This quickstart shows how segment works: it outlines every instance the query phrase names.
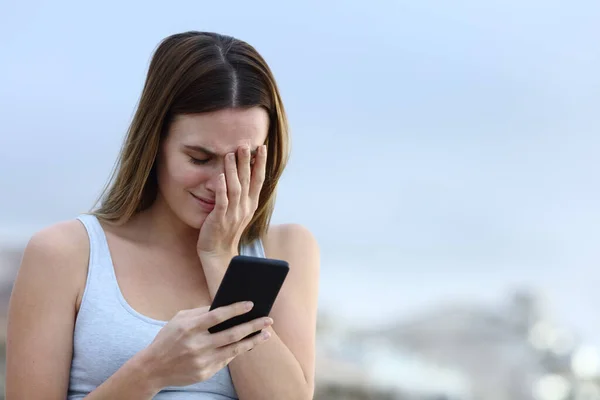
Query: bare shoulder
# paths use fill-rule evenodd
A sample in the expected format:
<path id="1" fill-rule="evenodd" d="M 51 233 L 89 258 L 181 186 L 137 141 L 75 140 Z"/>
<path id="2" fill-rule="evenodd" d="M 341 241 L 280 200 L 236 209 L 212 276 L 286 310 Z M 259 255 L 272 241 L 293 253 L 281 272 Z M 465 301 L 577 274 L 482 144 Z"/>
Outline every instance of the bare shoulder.
<path id="1" fill-rule="evenodd" d="M 289 224 L 271 225 L 264 240 L 265 251 L 268 257 L 283 259 L 289 261 L 296 261 L 305 260 L 310 262 L 302 262 L 302 264 L 308 264 L 318 269 L 319 265 L 318 261 L 320 252 L 317 241 L 312 232 L 302 225 L 291 223 Z"/>
<path id="2" fill-rule="evenodd" d="M 309 286 L 313 288 L 319 279 L 320 267 L 320 250 L 316 239 L 312 233 L 304 226 L 297 224 L 282 224 L 280 225 L 274 225 L 270 227 L 263 241 L 266 257 L 284 260 L 288 262 L 290 267 L 290 273 L 287 280 L 287 286 L 293 286 L 308 294 L 307 290 Z"/>
<path id="3" fill-rule="evenodd" d="M 67 268 L 78 261 L 84 261 L 88 258 L 89 250 L 89 242 L 85 228 L 78 220 L 70 220 L 68 221 L 60 222 L 45 228 L 35 233 L 30 239 L 25 249 L 24 256 L 35 257 L 42 257 L 48 261 L 60 261 L 57 266 L 52 263 L 43 263 L 46 265 L 56 266 L 58 268 Z"/>
<path id="4" fill-rule="evenodd" d="M 74 219 L 56 223 L 41 230 L 33 234 L 28 244 L 28 248 L 47 251 L 52 249 L 56 249 L 61 252 L 81 249 L 81 245 L 88 245 L 87 233 L 82 223 Z M 56 245 L 60 245 L 65 247 L 57 249 Z"/>
<path id="5" fill-rule="evenodd" d="M 89 242 L 85 228 L 78 220 L 69 220 L 52 225 L 41 230 L 32 235 L 24 250 L 22 262 L 19 271 L 19 275 L 32 275 L 29 282 L 34 281 L 50 282 L 58 284 L 62 288 L 71 284 L 75 285 L 76 289 L 80 289 L 82 278 L 85 282 L 89 257 Z"/>

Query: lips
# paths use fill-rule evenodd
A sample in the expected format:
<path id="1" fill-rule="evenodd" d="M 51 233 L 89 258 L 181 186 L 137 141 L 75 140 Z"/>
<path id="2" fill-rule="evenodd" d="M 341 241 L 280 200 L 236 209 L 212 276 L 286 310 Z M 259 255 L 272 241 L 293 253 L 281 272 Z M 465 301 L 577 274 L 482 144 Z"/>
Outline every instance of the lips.
<path id="1" fill-rule="evenodd" d="M 210 200 L 196 196 L 195 195 L 190 193 L 191 195 L 201 207 L 205 210 L 209 212 L 213 210 L 216 203 L 212 200 Z"/>

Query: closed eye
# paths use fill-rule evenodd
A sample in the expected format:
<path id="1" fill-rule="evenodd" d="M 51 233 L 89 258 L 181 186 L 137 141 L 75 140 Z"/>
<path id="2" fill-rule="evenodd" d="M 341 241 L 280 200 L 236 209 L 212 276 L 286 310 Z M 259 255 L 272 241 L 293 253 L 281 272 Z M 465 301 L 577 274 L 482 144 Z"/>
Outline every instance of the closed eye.
<path id="1" fill-rule="evenodd" d="M 189 157 L 189 161 L 193 164 L 197 165 L 201 165 L 206 164 L 209 160 L 210 162 L 210 158 L 202 159 L 195 158 L 193 157 Z"/>

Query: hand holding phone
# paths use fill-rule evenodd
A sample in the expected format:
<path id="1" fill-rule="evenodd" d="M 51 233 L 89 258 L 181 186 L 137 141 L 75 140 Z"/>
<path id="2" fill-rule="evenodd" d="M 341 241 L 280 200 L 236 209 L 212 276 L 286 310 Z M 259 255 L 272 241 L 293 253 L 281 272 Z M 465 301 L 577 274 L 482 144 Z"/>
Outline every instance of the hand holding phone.
<path id="1" fill-rule="evenodd" d="M 224 321 L 233 317 L 245 314 L 248 310 L 246 303 L 235 303 L 209 312 L 209 307 L 204 307 L 181 311 L 162 328 L 150 345 L 135 355 L 136 359 L 148 366 L 148 370 L 153 372 L 150 378 L 152 386 L 156 393 L 166 387 L 175 386 L 185 386 L 209 379 L 236 357 L 268 341 L 269 335 L 257 335 L 249 338 L 248 334 L 269 325 L 265 318 L 250 321 L 229 331 L 213 334 L 207 331 L 209 327 L 217 321 Z"/>
<path id="2" fill-rule="evenodd" d="M 255 305 L 250 311 L 222 322 L 208 329 L 209 333 L 215 333 L 258 318 L 268 316 L 283 284 L 289 271 L 289 265 L 286 261 L 273 259 L 247 256 L 233 256 L 209 310 L 244 301 L 252 301 Z M 253 336 L 262 331 L 258 330 L 250 334 L 246 338 Z"/>

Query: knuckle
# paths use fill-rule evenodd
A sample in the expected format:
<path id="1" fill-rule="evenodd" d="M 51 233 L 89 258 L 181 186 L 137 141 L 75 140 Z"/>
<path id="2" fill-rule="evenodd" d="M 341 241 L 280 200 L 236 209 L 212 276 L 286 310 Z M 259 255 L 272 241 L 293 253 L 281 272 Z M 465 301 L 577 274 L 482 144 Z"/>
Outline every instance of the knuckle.
<path id="1" fill-rule="evenodd" d="M 209 312 L 210 310 L 210 306 L 204 306 L 194 309 L 197 311 L 191 310 L 189 310 L 192 315 L 203 315 Z"/>
<path id="2" fill-rule="evenodd" d="M 189 331 L 188 324 L 187 325 L 184 321 L 180 321 L 176 324 L 175 325 L 175 329 L 178 334 L 183 335 L 187 333 Z"/>
<path id="3" fill-rule="evenodd" d="M 257 319 L 257 320 L 253 322 L 253 329 L 256 330 L 254 331 L 259 330 L 265 327 L 266 323 L 265 319 Z"/>
<path id="4" fill-rule="evenodd" d="M 194 354 L 198 350 L 196 345 L 193 343 L 189 341 L 185 341 L 187 342 L 183 343 L 184 351 L 188 354 Z"/>
<path id="5" fill-rule="evenodd" d="M 236 330 L 232 330 L 226 333 L 226 341 L 227 339 L 228 343 L 232 343 L 238 341 L 239 335 L 237 331 Z"/>
<path id="6" fill-rule="evenodd" d="M 173 320 L 180 322 L 184 322 L 183 321 L 189 314 L 189 310 L 179 310 L 175 315 L 173 318 Z"/>
<path id="7" fill-rule="evenodd" d="M 202 320 L 201 324 L 203 329 L 207 329 L 212 327 L 217 324 L 216 315 L 212 312 L 210 312 L 205 315 Z"/>
<path id="8" fill-rule="evenodd" d="M 249 208 L 248 213 L 252 215 L 255 213 L 258 208 L 258 202 L 251 202 L 248 207 Z"/>
<path id="9" fill-rule="evenodd" d="M 221 322 L 222 321 L 221 314 L 220 310 L 216 310 L 207 314 L 207 322 L 213 326 Z"/>
<path id="10" fill-rule="evenodd" d="M 269 335 L 268 331 L 262 331 L 253 338 L 254 339 L 253 341 L 255 345 L 258 345 L 266 341 L 270 338 L 270 333 Z"/>

